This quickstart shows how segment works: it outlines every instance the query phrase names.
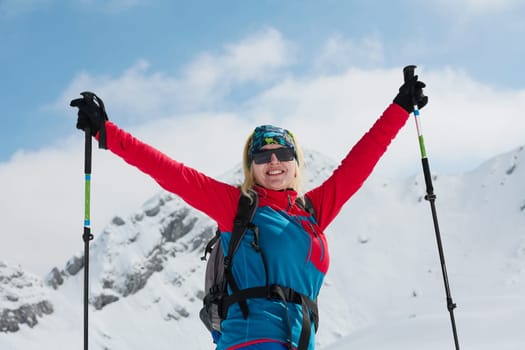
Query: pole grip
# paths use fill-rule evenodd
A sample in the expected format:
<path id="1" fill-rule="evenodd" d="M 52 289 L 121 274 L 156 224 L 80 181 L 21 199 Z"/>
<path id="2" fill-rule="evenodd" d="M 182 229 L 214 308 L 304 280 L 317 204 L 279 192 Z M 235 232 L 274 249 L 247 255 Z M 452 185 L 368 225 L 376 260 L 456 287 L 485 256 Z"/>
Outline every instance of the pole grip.
<path id="1" fill-rule="evenodd" d="M 405 66 L 403 69 L 404 82 L 406 82 L 414 77 L 415 68 L 418 66 L 414 65 L 407 65 L 409 66 Z"/>
<path id="2" fill-rule="evenodd" d="M 432 181 L 430 168 L 428 158 L 424 157 L 426 158 L 422 158 L 422 164 L 424 176 L 426 187 L 426 191 L 428 198 L 426 199 L 431 199 L 435 198 L 435 196 Z"/>

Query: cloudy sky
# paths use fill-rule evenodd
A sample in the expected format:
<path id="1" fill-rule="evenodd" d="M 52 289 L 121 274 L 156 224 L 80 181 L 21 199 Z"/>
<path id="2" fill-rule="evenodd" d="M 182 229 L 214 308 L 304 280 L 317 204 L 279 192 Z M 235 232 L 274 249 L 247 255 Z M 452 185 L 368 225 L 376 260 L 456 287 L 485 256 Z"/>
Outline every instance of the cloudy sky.
<path id="1" fill-rule="evenodd" d="M 93 90 L 104 100 L 110 119 L 171 156 L 213 176 L 219 176 L 239 162 L 243 141 L 257 124 L 274 123 L 291 129 L 304 147 L 319 151 L 338 161 L 390 103 L 402 81 L 402 67 L 415 63 L 421 80 L 427 83 L 428 106 L 422 110 L 422 125 L 433 172 L 453 174 L 469 171 L 485 160 L 525 144 L 525 91 L 522 65 L 525 47 L 520 44 L 525 36 L 525 4 L 517 0 L 356 1 L 328 0 L 193 1 L 145 0 L 0 0 L 0 97 L 2 132 L 0 152 L 0 217 L 2 224 L 0 239 L 0 258 L 41 275 L 82 249 L 83 195 L 83 134 L 75 128 L 76 114 L 67 104 L 82 91 Z M 108 152 L 94 150 L 91 211 L 95 236 L 114 215 L 128 216 L 159 189 L 155 183 Z M 414 123 L 410 119 L 372 176 L 405 177 L 420 173 L 419 151 Z"/>

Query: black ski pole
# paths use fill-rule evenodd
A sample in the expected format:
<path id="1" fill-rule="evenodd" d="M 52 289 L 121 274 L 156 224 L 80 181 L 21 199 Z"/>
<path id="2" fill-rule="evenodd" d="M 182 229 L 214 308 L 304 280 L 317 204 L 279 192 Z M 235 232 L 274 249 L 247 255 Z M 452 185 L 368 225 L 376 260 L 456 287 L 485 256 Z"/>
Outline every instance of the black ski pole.
<path id="1" fill-rule="evenodd" d="M 422 160 L 422 164 L 426 188 L 426 194 L 425 198 L 430 204 L 432 215 L 435 233 L 439 254 L 445 291 L 446 292 L 447 308 L 449 311 L 455 346 L 455 350 L 459 350 L 459 344 L 455 320 L 454 313 L 456 305 L 453 301 L 450 290 L 443 249 L 440 231 L 438 223 L 437 213 L 435 203 L 436 196 L 434 192 L 429 163 L 425 148 L 424 139 L 420 125 L 420 113 L 417 107 L 417 103 L 414 103 L 414 114 L 418 136 L 420 149 Z M 404 67 L 403 72 L 405 82 L 413 78 L 414 76 L 415 65 L 411 65 Z"/>
<path id="2" fill-rule="evenodd" d="M 84 242 L 84 296 L 83 301 L 84 323 L 84 350 L 88 350 L 88 332 L 89 324 L 88 320 L 89 298 L 89 241 L 93 239 L 93 235 L 91 234 L 90 213 L 91 162 L 92 154 L 92 137 L 90 128 L 88 127 L 84 129 L 85 133 L 85 149 L 84 162 L 85 184 L 85 196 L 84 219 L 84 225 L 82 238 Z"/>
<path id="3" fill-rule="evenodd" d="M 91 233 L 90 210 L 91 174 L 92 158 L 92 131 L 89 122 L 85 123 L 80 123 L 80 118 L 89 120 L 90 118 L 98 119 L 101 124 L 98 134 L 99 142 L 99 148 L 107 149 L 105 123 L 107 119 L 107 114 L 102 100 L 92 92 L 81 92 L 82 97 L 71 101 L 70 106 L 79 108 L 79 122 L 77 122 L 77 128 L 82 129 L 85 133 L 85 145 L 84 164 L 85 186 L 84 227 L 82 236 L 84 243 L 84 287 L 83 306 L 84 350 L 88 350 L 88 339 L 89 321 L 88 317 L 89 307 L 89 242 L 94 238 Z"/>

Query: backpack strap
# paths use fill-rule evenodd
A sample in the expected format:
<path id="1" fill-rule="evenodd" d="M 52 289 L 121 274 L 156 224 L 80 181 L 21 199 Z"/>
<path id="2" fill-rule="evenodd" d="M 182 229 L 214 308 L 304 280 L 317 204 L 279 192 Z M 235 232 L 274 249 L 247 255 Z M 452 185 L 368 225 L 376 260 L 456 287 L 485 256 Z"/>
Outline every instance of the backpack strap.
<path id="1" fill-rule="evenodd" d="M 313 217 L 315 218 L 316 216 L 315 210 L 311 201 L 310 198 L 305 195 L 306 196 L 300 197 L 299 196 L 296 200 L 296 205 L 306 211 Z"/>
<path id="2" fill-rule="evenodd" d="M 208 254 L 211 254 L 213 248 L 219 239 L 220 239 L 221 231 L 217 228 L 216 232 L 214 236 L 207 244 L 204 251 L 203 256 L 201 256 L 201 260 L 204 261 L 208 260 L 207 259 Z"/>
<path id="3" fill-rule="evenodd" d="M 246 196 L 241 193 L 239 200 L 237 213 L 234 220 L 234 224 L 228 249 L 228 253 L 224 258 L 224 273 L 226 280 L 230 287 L 233 294 L 237 293 L 239 289 L 232 272 L 233 260 L 234 255 L 238 248 L 242 239 L 248 228 L 249 228 L 258 204 L 258 195 L 253 191 L 251 191 L 252 196 L 250 197 Z M 249 312 L 246 300 L 242 300 L 238 302 L 245 319 L 249 316 Z M 224 314 L 227 310 L 223 310 Z"/>

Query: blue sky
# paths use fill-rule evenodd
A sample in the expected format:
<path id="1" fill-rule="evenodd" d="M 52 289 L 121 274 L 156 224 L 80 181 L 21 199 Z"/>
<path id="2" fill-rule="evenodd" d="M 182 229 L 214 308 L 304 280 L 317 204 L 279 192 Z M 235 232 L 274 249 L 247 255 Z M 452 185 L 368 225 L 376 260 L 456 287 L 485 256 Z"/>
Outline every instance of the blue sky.
<path id="1" fill-rule="evenodd" d="M 172 156 L 215 177 L 232 168 L 239 161 L 243 141 L 257 124 L 275 123 L 293 131 L 304 146 L 339 160 L 390 103 L 402 81 L 402 66 L 416 64 L 430 101 L 422 112 L 422 122 L 432 169 L 438 173 L 462 173 L 503 152 L 525 145 L 525 95 L 523 66 L 525 27 L 525 4 L 519 0 L 353 1 L 266 0 L 252 1 L 48 0 L 1 0 L 0 5 L 1 74 L 0 95 L 2 134 L 0 153 L 0 218 L 11 239 L 0 238 L 0 258 L 29 265 L 31 269 L 42 269 L 40 262 L 59 263 L 72 254 L 82 243 L 76 232 L 83 218 L 83 135 L 75 129 L 76 115 L 68 102 L 85 90 L 95 91 L 104 101 L 112 121 Z M 94 151 L 92 215 L 95 230 L 102 228 L 114 214 L 127 215 L 160 189 L 153 181 L 129 167 L 107 151 Z M 421 172 L 415 129 L 412 120 L 399 135 L 372 176 L 413 176 Z M 50 238 L 61 243 L 35 254 L 32 261 L 21 261 L 20 250 L 29 242 L 46 245 Z M 27 221 L 40 230 L 27 230 Z"/>
<path id="2" fill-rule="evenodd" d="M 0 94 L 5 130 L 0 151 L 0 161 L 6 161 L 18 149 L 35 150 L 71 133 L 71 124 L 56 115 L 67 111 L 49 110 L 46 106 L 55 101 L 79 72 L 115 77 L 142 59 L 147 60 L 154 70 L 176 76 L 182 67 L 202 52 L 217 52 L 225 45 L 268 27 L 274 28 L 298 46 L 301 52 L 291 71 L 301 74 L 312 70 L 312 59 L 330 37 L 339 36 L 345 40 L 358 43 L 367 38 L 381 44 L 380 56 L 373 60 L 363 55 L 347 59 L 355 67 L 366 68 L 401 67 L 408 63 L 420 63 L 430 70 L 450 66 L 459 68 L 477 80 L 498 88 L 522 88 L 524 75 L 519 70 L 525 49 L 521 43 L 525 30 L 522 18 L 525 6 L 516 1 L 470 1 L 333 1 L 275 1 L 158 1 L 122 0 L 104 1 L 88 0 L 71 2 L 61 0 L 26 1 L 4 0 L 0 5 L 0 21 L 2 81 Z M 242 91 L 233 91 L 228 99 L 231 104 L 244 97 Z"/>

